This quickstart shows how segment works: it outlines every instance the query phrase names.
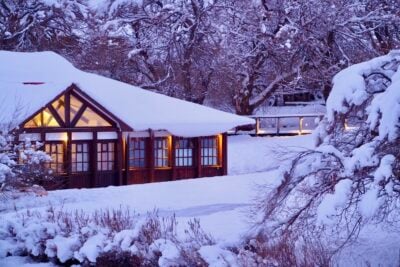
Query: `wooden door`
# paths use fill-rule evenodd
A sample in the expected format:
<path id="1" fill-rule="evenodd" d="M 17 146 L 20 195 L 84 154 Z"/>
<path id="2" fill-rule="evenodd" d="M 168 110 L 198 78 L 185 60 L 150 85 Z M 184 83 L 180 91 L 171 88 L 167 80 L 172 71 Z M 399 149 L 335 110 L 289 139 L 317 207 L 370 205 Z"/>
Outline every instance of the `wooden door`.
<path id="1" fill-rule="evenodd" d="M 118 173 L 116 161 L 117 157 L 116 155 L 117 151 L 117 144 L 116 140 L 99 140 L 96 145 L 96 149 L 97 153 L 96 158 L 96 174 L 94 178 L 94 187 L 103 187 L 113 185 L 117 185 L 118 179 Z"/>
<path id="2" fill-rule="evenodd" d="M 92 153 L 92 141 L 72 141 L 71 146 L 71 175 L 69 180 L 70 184 L 70 188 L 88 188 L 92 187 L 93 174 L 93 170 L 94 166 L 92 158 L 91 159 Z"/>

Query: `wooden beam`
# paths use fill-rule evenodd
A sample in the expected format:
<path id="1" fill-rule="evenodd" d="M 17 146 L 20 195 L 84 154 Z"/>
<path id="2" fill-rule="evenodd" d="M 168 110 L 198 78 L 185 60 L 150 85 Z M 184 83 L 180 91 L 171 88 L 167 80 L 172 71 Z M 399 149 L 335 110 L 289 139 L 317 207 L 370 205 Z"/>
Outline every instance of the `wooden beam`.
<path id="1" fill-rule="evenodd" d="M 67 163 L 67 167 L 66 169 L 68 178 L 70 178 L 72 173 L 72 142 L 72 132 L 67 132 L 66 150 Z M 68 179 L 68 184 L 70 184 L 70 179 Z M 65 155 L 64 156 L 65 158 Z"/>
<path id="2" fill-rule="evenodd" d="M 128 135 L 125 144 L 125 151 L 124 155 L 125 163 L 125 183 L 127 186 L 130 173 L 129 159 L 130 155 L 129 146 L 130 148 L 130 135 Z"/>
<path id="3" fill-rule="evenodd" d="M 97 179 L 98 172 L 97 165 L 97 156 L 98 152 L 97 150 L 98 132 L 94 130 L 93 134 L 92 147 L 93 151 L 92 155 L 91 160 L 92 175 L 90 183 L 92 188 L 95 187 L 95 182 Z"/>
<path id="4" fill-rule="evenodd" d="M 224 133 L 222 136 L 222 161 L 223 175 L 227 175 L 228 173 L 228 138 L 227 133 Z"/>
<path id="5" fill-rule="evenodd" d="M 50 103 L 48 106 L 47 104 L 47 107 L 50 111 L 52 115 L 57 122 L 61 127 L 65 127 L 66 126 L 65 123 L 59 115 L 58 113 Z"/>
<path id="6" fill-rule="evenodd" d="M 82 106 L 79 110 L 75 116 L 71 123 L 71 127 L 76 127 L 76 125 L 79 119 L 80 119 L 87 107 L 87 106 L 84 102 Z"/>
<path id="7" fill-rule="evenodd" d="M 67 91 L 65 94 L 65 121 L 66 127 L 70 128 L 71 127 L 70 114 L 70 91 Z"/>
<path id="8" fill-rule="evenodd" d="M 170 165 L 172 169 L 172 180 L 175 181 L 177 177 L 176 168 L 175 148 L 176 144 L 176 137 L 174 136 L 170 137 L 172 138 L 170 146 L 170 150 L 169 153 L 170 157 L 171 165 Z"/>
<path id="9" fill-rule="evenodd" d="M 197 169 L 196 176 L 197 177 L 202 177 L 202 173 L 201 156 L 201 137 L 197 137 L 195 141 L 196 147 L 195 151 L 196 155 L 196 159 L 195 160 Z"/>
<path id="10" fill-rule="evenodd" d="M 118 131 L 117 136 L 118 134 L 117 143 L 117 162 L 116 166 L 118 171 L 118 185 L 123 185 L 123 178 L 122 174 L 123 162 L 123 146 L 122 141 L 123 143 L 122 136 L 122 132 L 120 131 Z"/>
<path id="11" fill-rule="evenodd" d="M 155 167 L 154 150 L 154 132 L 150 129 L 149 128 L 149 133 L 150 137 L 149 140 L 148 151 L 147 156 L 148 154 L 149 172 L 149 182 L 154 182 L 155 171 Z"/>
<path id="12" fill-rule="evenodd" d="M 37 133 L 43 131 L 47 133 L 55 133 L 72 131 L 73 132 L 90 132 L 96 130 L 94 131 L 101 132 L 117 132 L 118 130 L 117 128 L 111 127 L 89 127 L 69 128 L 47 127 L 40 127 L 38 128 L 23 128 L 23 132 L 28 133 Z"/>

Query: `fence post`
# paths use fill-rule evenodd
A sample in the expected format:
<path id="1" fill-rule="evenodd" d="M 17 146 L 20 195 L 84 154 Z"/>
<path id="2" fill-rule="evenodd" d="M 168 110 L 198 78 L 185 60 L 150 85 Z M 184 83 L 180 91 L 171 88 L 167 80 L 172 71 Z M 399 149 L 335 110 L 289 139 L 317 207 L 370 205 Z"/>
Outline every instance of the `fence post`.
<path id="1" fill-rule="evenodd" d="M 280 117 L 277 117 L 276 120 L 277 134 L 278 136 L 280 132 Z"/>
<path id="2" fill-rule="evenodd" d="M 260 131 L 260 117 L 256 117 L 256 119 L 255 132 L 256 136 L 258 136 Z"/>
<path id="3" fill-rule="evenodd" d="M 302 135 L 303 125 L 303 117 L 301 116 L 299 116 L 299 135 Z"/>

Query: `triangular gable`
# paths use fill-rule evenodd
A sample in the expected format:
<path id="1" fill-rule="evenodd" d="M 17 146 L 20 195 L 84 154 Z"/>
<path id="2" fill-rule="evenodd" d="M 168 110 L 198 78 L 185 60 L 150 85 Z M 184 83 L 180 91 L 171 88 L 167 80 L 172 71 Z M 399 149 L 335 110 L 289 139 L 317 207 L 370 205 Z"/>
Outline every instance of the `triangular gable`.
<path id="1" fill-rule="evenodd" d="M 58 127 L 65 128 L 77 128 L 100 127 L 118 127 L 116 126 L 122 122 L 111 117 L 108 112 L 87 100 L 88 96 L 81 96 L 82 92 L 78 88 L 73 85 L 67 89 L 44 107 L 30 117 L 20 125 L 24 128 L 39 128 L 43 127 L 48 128 L 54 128 Z"/>

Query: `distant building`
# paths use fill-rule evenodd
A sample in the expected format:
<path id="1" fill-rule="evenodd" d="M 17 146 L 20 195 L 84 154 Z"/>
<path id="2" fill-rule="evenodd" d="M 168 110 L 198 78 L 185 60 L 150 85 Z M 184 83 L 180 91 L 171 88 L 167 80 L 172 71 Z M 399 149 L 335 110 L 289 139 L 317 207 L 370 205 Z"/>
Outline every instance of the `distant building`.
<path id="1" fill-rule="evenodd" d="M 300 104 L 305 104 L 309 103 L 314 102 L 324 103 L 325 102 L 323 94 L 321 90 L 312 90 L 314 91 L 303 89 L 295 89 L 287 91 L 280 90 L 274 94 L 274 96 L 269 100 L 268 105 L 275 106 L 293 105 Z"/>

